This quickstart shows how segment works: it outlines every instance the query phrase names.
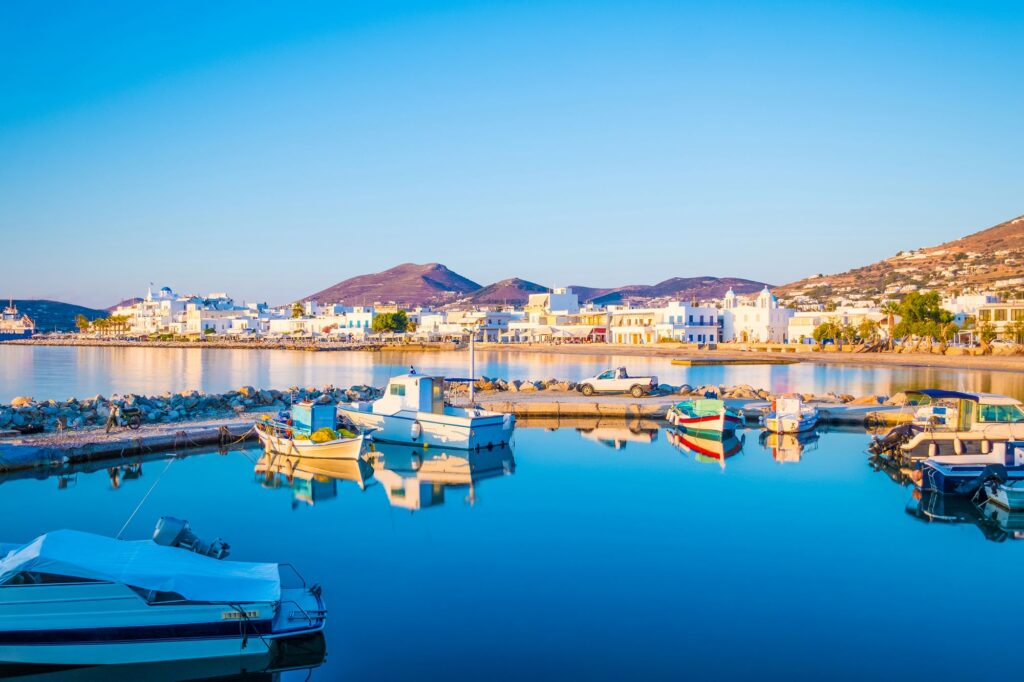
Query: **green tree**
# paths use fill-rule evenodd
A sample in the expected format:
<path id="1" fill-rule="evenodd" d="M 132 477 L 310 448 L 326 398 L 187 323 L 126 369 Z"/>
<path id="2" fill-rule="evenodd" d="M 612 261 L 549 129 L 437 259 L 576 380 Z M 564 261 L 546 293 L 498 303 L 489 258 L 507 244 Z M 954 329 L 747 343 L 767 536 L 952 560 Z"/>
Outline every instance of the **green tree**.
<path id="1" fill-rule="evenodd" d="M 978 333 L 979 337 L 984 344 L 990 344 L 997 336 L 996 330 L 993 324 L 988 321 L 983 321 L 978 327 Z"/>
<path id="2" fill-rule="evenodd" d="M 409 324 L 407 315 L 404 310 L 393 313 L 382 313 L 378 314 L 373 318 L 372 325 L 372 330 L 376 332 L 392 331 L 393 332 L 403 332 L 407 331 Z"/>
<path id="3" fill-rule="evenodd" d="M 302 302 L 296 301 L 293 305 L 291 311 L 291 318 L 302 318 L 305 312 L 305 308 Z"/>
<path id="4" fill-rule="evenodd" d="M 75 318 L 75 324 L 79 331 L 84 333 L 90 326 L 90 322 L 87 317 L 83 314 L 78 314 Z"/>
<path id="5" fill-rule="evenodd" d="M 857 334 L 862 342 L 870 342 L 874 340 L 878 333 L 878 324 L 874 321 L 866 317 L 860 322 L 857 328 Z"/>
<path id="6" fill-rule="evenodd" d="M 815 328 L 813 332 L 813 338 L 817 341 L 819 345 L 823 344 L 825 340 L 836 340 L 840 338 L 842 334 L 842 327 L 833 318 L 822 323 Z"/>
<path id="7" fill-rule="evenodd" d="M 894 312 L 902 318 L 895 328 L 894 333 L 898 337 L 913 335 L 935 337 L 939 336 L 942 325 L 952 322 L 953 314 L 941 308 L 941 299 L 937 291 L 925 292 L 911 292 L 897 304 Z"/>
<path id="8" fill-rule="evenodd" d="M 1024 320 L 1017 320 L 1012 322 L 1007 326 L 1006 331 L 1009 339 L 1018 344 L 1024 343 Z"/>

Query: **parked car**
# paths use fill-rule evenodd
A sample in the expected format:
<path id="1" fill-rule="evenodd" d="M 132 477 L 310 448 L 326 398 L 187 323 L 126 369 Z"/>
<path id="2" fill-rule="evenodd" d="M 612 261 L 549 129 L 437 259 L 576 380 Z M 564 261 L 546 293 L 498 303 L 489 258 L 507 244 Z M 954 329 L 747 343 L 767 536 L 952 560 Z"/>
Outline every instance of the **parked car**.
<path id="1" fill-rule="evenodd" d="M 658 384 L 657 377 L 630 377 L 624 367 L 607 370 L 593 377 L 581 381 L 578 388 L 584 395 L 589 396 L 599 393 L 620 393 L 629 392 L 634 398 L 639 398 L 649 394 L 657 388 Z"/>

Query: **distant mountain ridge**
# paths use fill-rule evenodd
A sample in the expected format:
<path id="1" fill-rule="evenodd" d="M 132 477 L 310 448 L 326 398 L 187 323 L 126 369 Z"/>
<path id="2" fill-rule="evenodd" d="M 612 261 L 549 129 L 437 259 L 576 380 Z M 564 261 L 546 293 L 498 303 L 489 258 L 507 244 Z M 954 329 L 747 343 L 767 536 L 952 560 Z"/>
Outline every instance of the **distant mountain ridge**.
<path id="1" fill-rule="evenodd" d="M 418 264 L 406 263 L 384 271 L 352 277 L 302 299 L 328 303 L 344 303 L 348 305 L 367 305 L 390 302 L 411 306 L 524 305 L 531 294 L 544 293 L 552 289 L 541 284 L 515 277 L 504 279 L 484 287 L 438 263 Z M 730 287 L 738 294 L 756 293 L 766 286 L 763 282 L 740 278 L 703 276 L 686 278 L 678 277 L 668 279 L 653 285 L 631 285 L 607 288 L 571 286 L 583 302 L 608 303 L 643 303 L 656 300 L 680 300 L 721 298 Z"/>
<path id="2" fill-rule="evenodd" d="M 108 316 L 106 311 L 57 301 L 42 299 L 13 300 L 20 314 L 26 315 L 34 321 L 38 333 L 55 331 L 76 331 L 75 318 L 80 314 L 91 320 Z M 0 301 L 5 307 L 8 301 Z"/>
<path id="3" fill-rule="evenodd" d="M 794 299 L 803 296 L 821 300 L 871 298 L 900 295 L 918 289 L 938 290 L 944 292 L 971 290 L 1001 289 L 1024 286 L 1024 215 L 953 241 L 912 251 L 901 252 L 889 258 L 841 273 L 806 278 L 780 287 L 777 293 L 782 297 Z"/>
<path id="4" fill-rule="evenodd" d="M 305 297 L 304 301 L 315 300 L 321 303 L 344 303 L 350 305 L 370 305 L 376 302 L 394 302 L 398 304 L 416 306 L 442 303 L 479 290 L 481 285 L 450 270 L 444 265 L 437 263 L 421 264 L 405 263 L 378 273 L 372 273 L 349 278 L 323 290 Z"/>

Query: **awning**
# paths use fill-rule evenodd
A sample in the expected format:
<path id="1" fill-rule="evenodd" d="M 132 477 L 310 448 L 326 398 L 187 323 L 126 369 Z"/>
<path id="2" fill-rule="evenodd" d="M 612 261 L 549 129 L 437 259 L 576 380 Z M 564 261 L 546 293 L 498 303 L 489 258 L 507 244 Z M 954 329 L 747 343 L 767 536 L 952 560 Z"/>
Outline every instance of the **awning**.
<path id="1" fill-rule="evenodd" d="M 906 391 L 906 395 L 923 395 L 933 399 L 951 399 L 975 401 L 979 401 L 979 395 L 947 390 L 937 389 L 922 389 Z"/>
<path id="2" fill-rule="evenodd" d="M 19 549 L 9 552 L 0 562 L 0 583 L 17 572 L 28 571 L 119 583 L 142 589 L 176 593 L 188 600 L 211 602 L 272 602 L 280 599 L 280 578 L 277 564 L 228 561 L 203 556 L 184 549 L 158 545 L 150 540 L 127 541 L 71 530 L 59 530 L 41 536 Z"/>

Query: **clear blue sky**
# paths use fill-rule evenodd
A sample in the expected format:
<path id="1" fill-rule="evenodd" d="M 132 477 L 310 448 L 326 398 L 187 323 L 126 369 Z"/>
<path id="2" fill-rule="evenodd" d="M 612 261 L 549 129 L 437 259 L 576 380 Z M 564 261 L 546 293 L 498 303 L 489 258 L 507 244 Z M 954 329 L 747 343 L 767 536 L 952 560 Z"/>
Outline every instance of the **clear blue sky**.
<path id="1" fill-rule="evenodd" d="M 53 298 L 100 306 L 143 291 L 150 280 L 186 291 L 227 290 L 240 299 L 284 302 L 352 276 L 406 261 L 439 261 L 484 284 L 513 275 L 548 284 L 622 285 L 696 274 L 743 276 L 777 283 L 860 265 L 908 248 L 942 242 L 1024 213 L 1024 2 L 912 2 L 329 2 L 3 3 L 0 7 L 0 295 Z"/>

